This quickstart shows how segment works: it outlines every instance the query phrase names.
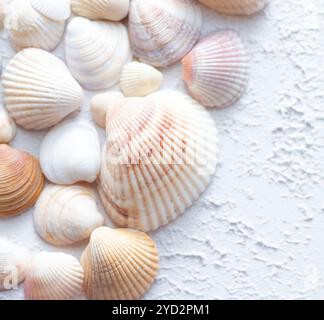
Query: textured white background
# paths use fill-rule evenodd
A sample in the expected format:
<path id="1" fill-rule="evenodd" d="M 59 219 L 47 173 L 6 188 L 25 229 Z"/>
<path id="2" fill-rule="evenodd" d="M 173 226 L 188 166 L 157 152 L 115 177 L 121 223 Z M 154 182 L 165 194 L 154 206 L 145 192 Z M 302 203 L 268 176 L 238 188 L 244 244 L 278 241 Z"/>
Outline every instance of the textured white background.
<path id="1" fill-rule="evenodd" d="M 212 112 L 220 132 L 220 164 L 217 175 L 208 189 L 198 202 L 174 223 L 152 234 L 159 248 L 161 260 L 161 269 L 155 284 L 145 298 L 152 299 L 200 299 L 205 298 L 209 299 L 324 298 L 324 97 L 324 37 L 322 32 L 324 25 L 324 3 L 319 0 L 273 0 L 265 12 L 248 19 L 222 17 L 204 8 L 204 33 L 224 28 L 231 28 L 240 32 L 251 53 L 251 77 L 248 91 L 240 102 L 230 109 Z M 32 210 L 18 217 L 0 221 L 0 236 L 6 236 L 28 247 L 35 252 L 43 249 L 65 251 L 79 256 L 84 247 L 58 249 L 48 245 L 39 239 L 33 228 Z M 13 145 L 37 155 L 44 133 L 33 133 L 19 130 Z M 175 66 L 166 70 L 164 87 L 184 90 L 181 78 L 181 66 Z M 1 32 L 0 49 L 5 65 L 14 53 L 8 43 L 7 34 Z M 0 294 L 0 299 L 24 298 L 21 289 Z M 81 116 L 89 117 L 88 108 L 92 93 L 88 92 Z M 63 45 L 54 52 L 63 59 Z M 103 139 L 105 132 L 99 131 Z"/>

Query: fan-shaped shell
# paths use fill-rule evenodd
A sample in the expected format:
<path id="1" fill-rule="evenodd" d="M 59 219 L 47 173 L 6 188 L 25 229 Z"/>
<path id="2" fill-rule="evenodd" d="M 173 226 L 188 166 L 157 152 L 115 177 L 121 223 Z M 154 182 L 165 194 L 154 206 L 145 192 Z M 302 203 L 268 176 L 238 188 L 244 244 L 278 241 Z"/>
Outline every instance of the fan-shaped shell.
<path id="1" fill-rule="evenodd" d="M 54 245 L 64 245 L 73 244 L 86 239 L 90 237 L 92 231 L 104 224 L 104 218 L 98 210 L 96 203 L 96 197 L 93 188 L 89 185 L 81 184 L 70 186 L 60 186 L 51 184 L 45 187 L 36 204 L 34 214 L 34 220 L 36 229 L 39 235 L 46 241 Z"/>
<path id="2" fill-rule="evenodd" d="M 30 2 L 33 8 L 40 13 L 46 17 L 55 21 L 63 21 L 69 18 L 71 14 L 71 5 L 70 0 L 54 0 L 56 1 L 50 0 L 30 0 Z"/>
<path id="3" fill-rule="evenodd" d="M 37 159 L 25 152 L 14 149 L 6 145 L 2 144 L 0 147 L 0 217 L 6 217 L 16 215 L 26 210 L 34 205 L 43 188 L 44 182 L 44 178 Z"/>
<path id="4" fill-rule="evenodd" d="M 15 119 L 16 123 L 26 129 L 40 130 L 52 127 L 58 123 L 71 113 L 80 109 L 83 101 L 83 91 L 79 84 L 75 81 L 62 61 L 53 55 L 43 50 L 30 48 L 22 51 L 15 55 L 8 65 L 3 75 L 2 82 L 4 89 L 4 98 L 6 107 L 10 114 Z"/>
<path id="5" fill-rule="evenodd" d="M 84 18 L 76 17 L 68 24 L 65 42 L 65 53 L 67 63 L 72 73 L 82 86 L 90 90 L 97 90 L 110 88 L 118 82 L 120 78 L 120 74 L 124 65 L 131 59 L 131 53 L 127 31 L 124 25 L 118 22 L 98 21 L 91 21 Z"/>
<path id="6" fill-rule="evenodd" d="M 206 110 L 200 105 L 187 96 L 175 91 L 161 91 L 144 98 L 128 98 L 120 105 L 108 109 L 106 121 L 107 139 L 102 159 L 102 165 L 99 182 L 99 192 L 105 208 L 109 216 L 119 225 L 126 227 L 148 231 L 156 229 L 175 219 L 197 200 L 200 194 L 204 191 L 215 171 L 217 159 L 217 132 L 214 121 Z"/>
<path id="7" fill-rule="evenodd" d="M 68 254 L 55 252 L 42 252 L 35 256 L 27 273 L 24 285 L 24 294 L 26 300 L 69 300 L 78 298 L 81 294 L 84 276 L 82 267 L 76 258 Z"/>
<path id="8" fill-rule="evenodd" d="M 141 61 L 157 67 L 166 67 L 181 60 L 182 57 L 190 51 L 199 38 L 202 22 L 202 16 L 199 6 L 192 0 L 166 0 L 162 1 L 150 0 L 132 0 L 131 3 L 129 17 L 129 32 L 131 41 L 131 45 L 135 56 L 139 58 Z"/>
<path id="9" fill-rule="evenodd" d="M 69 119 L 51 129 L 44 139 L 40 151 L 40 158 L 41 166 L 46 177 L 50 181 L 57 184 L 66 185 L 70 185 L 80 181 L 95 182 L 100 169 L 100 146 L 98 134 L 96 130 L 88 121 L 81 119 L 75 121 Z"/>
<path id="10" fill-rule="evenodd" d="M 82 254 L 81 262 L 84 269 L 85 278 L 84 285 L 84 289 L 87 297 L 91 299 L 110 300 L 121 300 L 138 299 L 146 293 L 152 285 L 157 273 L 159 261 L 157 249 L 152 239 L 146 233 L 128 229 L 111 229 L 106 227 L 102 227 L 97 229 L 92 233 L 89 245 Z"/>
<path id="11" fill-rule="evenodd" d="M 234 31 L 222 31 L 211 34 L 199 42 L 196 46 L 182 61 L 184 72 L 184 78 L 191 96 L 207 107 L 213 107 L 222 108 L 230 106 L 234 103 L 241 97 L 247 86 L 248 78 L 248 54 L 246 49 L 239 36 Z"/>
<path id="12" fill-rule="evenodd" d="M 16 133 L 16 126 L 14 122 L 9 115 L 4 107 L 0 103 L 0 143 L 7 143 L 11 141 L 14 137 Z"/>

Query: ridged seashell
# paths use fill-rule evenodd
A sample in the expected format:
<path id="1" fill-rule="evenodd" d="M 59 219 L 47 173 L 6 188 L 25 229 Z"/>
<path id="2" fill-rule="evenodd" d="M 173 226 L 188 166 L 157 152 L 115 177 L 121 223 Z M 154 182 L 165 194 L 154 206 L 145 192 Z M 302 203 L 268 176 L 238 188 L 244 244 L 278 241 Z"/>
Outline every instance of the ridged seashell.
<path id="1" fill-rule="evenodd" d="M 76 15 L 85 17 L 90 19 L 97 20 L 106 20 L 119 21 L 123 19 L 128 15 L 129 7 L 130 0 L 72 0 L 71 2 L 73 11 Z"/>
<path id="2" fill-rule="evenodd" d="M 76 258 L 68 254 L 55 252 L 41 252 L 35 256 L 27 273 L 24 285 L 24 294 L 26 300 L 69 300 L 78 298 L 80 296 L 82 289 L 84 277 L 82 267 Z"/>
<path id="3" fill-rule="evenodd" d="M 30 0 L 31 5 L 34 9 L 48 18 L 53 20 L 56 21 L 62 21 L 66 20 L 70 17 L 71 13 L 71 5 L 70 0 L 54 0 L 56 1 L 50 0 Z"/>
<path id="4" fill-rule="evenodd" d="M 135 62 L 131 62 L 125 66 L 122 72 L 120 83 L 121 90 L 122 90 L 126 97 L 143 97 L 155 91 L 159 90 L 162 84 L 163 80 L 163 74 L 159 71 L 153 67 L 146 64 Z"/>
<path id="5" fill-rule="evenodd" d="M 0 143 L 9 143 L 14 137 L 16 133 L 16 126 L 14 122 L 9 115 L 4 107 L 0 103 Z"/>
<path id="6" fill-rule="evenodd" d="M 2 144 L 0 147 L 0 217 L 7 217 L 19 214 L 28 209 L 34 205 L 44 186 L 44 177 L 42 173 L 37 159 L 25 152 L 14 149 L 6 145 Z"/>
<path id="7" fill-rule="evenodd" d="M 129 229 L 111 229 L 104 226 L 93 231 L 89 244 L 82 255 L 81 261 L 84 271 L 85 278 L 84 283 L 84 289 L 87 297 L 94 300 L 121 300 L 138 299 L 146 293 L 154 282 L 159 266 L 159 262 L 158 253 L 154 241 L 145 233 Z"/>
<path id="8" fill-rule="evenodd" d="M 43 50 L 30 48 L 22 51 L 15 55 L 8 65 L 3 75 L 2 83 L 4 87 L 4 99 L 6 107 L 16 123 L 26 129 L 31 129 L 38 130 L 50 128 L 58 123 L 71 113 L 80 109 L 83 101 L 83 90 L 71 75 L 63 62 L 53 55 Z"/>
<path id="9" fill-rule="evenodd" d="M 129 22 L 129 31 L 132 48 L 135 56 L 139 58 L 141 61 L 157 67 L 165 67 L 180 61 L 183 56 L 189 52 L 200 37 L 200 32 L 202 24 L 202 17 L 200 7 L 192 0 L 165 0 L 161 1 L 151 0 L 132 0 L 130 5 Z"/>
<path id="10" fill-rule="evenodd" d="M 196 46 L 182 61 L 184 72 L 183 76 L 192 97 L 207 107 L 213 107 L 222 108 L 230 106 L 234 103 L 241 97 L 247 86 L 248 78 L 248 54 L 246 49 L 240 38 L 235 32 L 229 31 L 222 31 L 211 34 L 199 42 Z"/>
<path id="11" fill-rule="evenodd" d="M 108 109 L 106 121 L 107 140 L 103 154 L 99 185 L 99 192 L 107 213 L 118 225 L 145 231 L 153 230 L 174 220 L 195 202 L 208 185 L 216 169 L 217 155 L 217 132 L 214 121 L 211 116 L 204 108 L 189 97 L 176 91 L 161 91 L 144 98 L 126 98 L 122 104 Z"/>
<path id="12" fill-rule="evenodd" d="M 70 185 L 80 181 L 95 182 L 100 169 L 100 145 L 98 133 L 94 127 L 87 121 L 83 119 L 73 120 L 68 119 L 57 126 L 51 129 L 44 139 L 40 151 L 40 161 L 42 169 L 47 179 L 55 184 L 66 185 Z"/>
<path id="13" fill-rule="evenodd" d="M 100 94 L 93 97 L 91 101 L 91 112 L 93 120 L 95 121 L 97 125 L 103 128 L 107 127 L 106 126 L 106 114 L 108 109 L 112 106 L 113 106 L 117 105 L 122 102 L 125 97 L 124 96 L 121 92 L 117 91 L 112 91 L 106 93 Z"/>
<path id="14" fill-rule="evenodd" d="M 19 246 L 11 242 L 5 238 L 0 238 L 0 291 L 7 290 L 15 289 L 24 279 L 30 262 L 31 256 L 29 252 L 26 248 Z"/>
<path id="15" fill-rule="evenodd" d="M 34 212 L 34 220 L 36 229 L 39 235 L 46 241 L 54 245 L 64 245 L 73 244 L 89 238 L 93 230 L 104 224 L 104 219 L 97 207 L 95 193 L 92 187 L 84 184 L 68 186 L 49 185 L 45 187 L 36 204 Z"/>
<path id="16" fill-rule="evenodd" d="M 90 90 L 98 90 L 110 88 L 118 82 L 120 78 L 120 74 L 124 65 L 131 59 L 131 53 L 127 30 L 123 24 L 117 22 L 99 21 L 91 21 L 84 18 L 76 17 L 68 24 L 65 42 L 65 53 L 67 63 L 72 73 L 82 86 Z"/>

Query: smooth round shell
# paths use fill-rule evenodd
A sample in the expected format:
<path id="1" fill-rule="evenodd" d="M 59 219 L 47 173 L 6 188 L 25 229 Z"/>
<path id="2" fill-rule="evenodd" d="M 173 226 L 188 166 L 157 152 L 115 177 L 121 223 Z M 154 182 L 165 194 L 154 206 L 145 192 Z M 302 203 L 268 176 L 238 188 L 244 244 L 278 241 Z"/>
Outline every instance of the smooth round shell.
<path id="1" fill-rule="evenodd" d="M 71 5 L 70 0 L 54 0 L 56 1 L 50 0 L 29 0 L 31 4 L 32 7 L 37 11 L 46 17 L 55 21 L 63 21 L 69 18 L 71 14 Z"/>
<path id="2" fill-rule="evenodd" d="M 16 126 L 14 122 L 11 118 L 6 110 L 3 106 L 4 105 L 0 105 L 0 143 L 8 143 L 15 137 L 16 131 Z"/>

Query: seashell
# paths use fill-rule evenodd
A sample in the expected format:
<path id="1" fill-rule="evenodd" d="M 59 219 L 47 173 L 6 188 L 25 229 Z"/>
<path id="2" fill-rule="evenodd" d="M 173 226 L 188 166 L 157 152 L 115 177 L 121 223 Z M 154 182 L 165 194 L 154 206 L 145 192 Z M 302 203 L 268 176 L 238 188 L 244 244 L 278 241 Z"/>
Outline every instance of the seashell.
<path id="1" fill-rule="evenodd" d="M 177 62 L 191 50 L 199 38 L 202 24 L 202 16 L 200 8 L 194 0 L 166 0 L 162 1 L 150 0 L 131 0 L 129 16 L 129 31 L 132 48 L 135 56 L 143 62 L 147 63 L 156 67 L 165 67 L 173 64 Z"/>
<path id="2" fill-rule="evenodd" d="M 31 256 L 29 251 L 25 248 L 17 245 L 11 242 L 5 238 L 0 238 L 0 291 L 9 290 L 17 288 L 19 283 L 21 283 L 24 279 L 30 262 Z"/>
<path id="3" fill-rule="evenodd" d="M 73 12 L 77 15 L 80 16 L 95 20 L 106 20 L 119 21 L 123 19 L 128 15 L 130 2 L 129 0 L 72 0 L 71 3 Z"/>
<path id="4" fill-rule="evenodd" d="M 16 133 L 16 126 L 14 122 L 9 115 L 6 110 L 1 104 L 0 106 L 0 143 L 9 143 L 14 137 Z"/>
<path id="5" fill-rule="evenodd" d="M 46 17 L 55 21 L 62 21 L 66 20 L 70 17 L 71 13 L 71 5 L 70 0 L 54 0 L 56 1 L 50 0 L 30 0 L 31 6 L 38 12 Z"/>
<path id="6" fill-rule="evenodd" d="M 82 267 L 76 258 L 68 254 L 55 252 L 41 252 L 35 256 L 27 273 L 24 285 L 24 294 L 26 300 L 70 300 L 78 298 L 81 294 L 84 276 Z"/>
<path id="7" fill-rule="evenodd" d="M 35 206 L 34 217 L 35 226 L 38 233 L 45 241 L 54 245 L 64 245 L 73 244 L 89 238 L 93 230 L 104 224 L 104 218 L 98 210 L 96 203 L 96 197 L 92 187 L 84 184 L 69 186 L 50 185 L 44 189 Z"/>
<path id="8" fill-rule="evenodd" d="M 124 65 L 130 60 L 131 54 L 127 30 L 123 24 L 117 22 L 91 21 L 84 18 L 76 17 L 68 24 L 65 42 L 65 53 L 67 63 L 72 73 L 82 86 L 90 90 L 98 90 L 110 88 L 118 82 L 120 78 L 120 74 Z"/>
<path id="9" fill-rule="evenodd" d="M 183 78 L 192 97 L 207 107 L 213 107 L 222 108 L 227 107 L 233 104 L 241 97 L 247 86 L 248 78 L 248 54 L 246 49 L 240 38 L 235 32 L 229 31 L 222 31 L 211 34 L 202 40 L 197 45 L 182 61 L 184 71 Z"/>
<path id="10" fill-rule="evenodd" d="M 175 219 L 197 200 L 199 196 L 206 188 L 215 172 L 217 159 L 217 132 L 214 121 L 211 116 L 204 108 L 189 97 L 178 92 L 166 90 L 154 93 L 145 98 L 128 98 L 120 105 L 108 109 L 106 121 L 107 140 L 103 154 L 101 171 L 98 185 L 100 196 L 108 215 L 120 226 L 149 231 L 157 229 Z"/>
<path id="11" fill-rule="evenodd" d="M 143 97 L 160 89 L 163 81 L 163 74 L 159 71 L 153 67 L 142 63 L 135 62 L 131 62 L 125 66 L 122 72 L 120 83 L 121 89 L 126 97 Z"/>
<path id="12" fill-rule="evenodd" d="M 95 182 L 100 169 L 100 145 L 98 133 L 94 127 L 87 121 L 83 119 L 79 119 L 76 121 L 70 120 L 66 120 L 57 126 L 51 129 L 44 139 L 40 151 L 40 161 L 42 169 L 47 179 L 54 183 L 64 185 L 70 185 L 80 181 Z"/>
<path id="13" fill-rule="evenodd" d="M 250 15 L 255 13 L 263 9 L 267 5 L 268 0 L 213 0 L 197 0 L 208 7 L 217 11 L 224 14 L 235 15 Z"/>
<path id="14" fill-rule="evenodd" d="M 154 241 L 145 233 L 129 229 L 111 229 L 107 227 L 101 227 L 92 232 L 90 243 L 82 254 L 81 263 L 84 269 L 84 289 L 87 297 L 94 300 L 121 300 L 138 299 L 146 293 L 154 282 L 159 266 L 159 262 L 158 253 Z"/>
<path id="15" fill-rule="evenodd" d="M 44 177 L 42 173 L 37 159 L 25 152 L 14 149 L 6 145 L 2 144 L 0 147 L 0 217 L 7 217 L 20 214 L 34 205 L 44 186 Z"/>
<path id="16" fill-rule="evenodd" d="M 91 100 L 91 112 L 93 120 L 95 121 L 97 125 L 103 128 L 105 128 L 106 124 L 106 115 L 108 108 L 109 108 L 118 104 L 122 102 L 124 98 L 125 98 L 121 92 L 117 91 L 113 91 L 109 92 L 97 95 Z"/>
<path id="17" fill-rule="evenodd" d="M 4 87 L 4 94 L 6 107 L 10 114 L 15 119 L 16 123 L 26 129 L 31 129 L 38 130 L 50 128 L 58 123 L 71 113 L 80 109 L 83 101 L 83 90 L 70 74 L 69 71 L 62 61 L 53 55 L 43 50 L 30 48 L 26 49 L 15 55 L 7 67 L 3 75 L 2 83 Z"/>

